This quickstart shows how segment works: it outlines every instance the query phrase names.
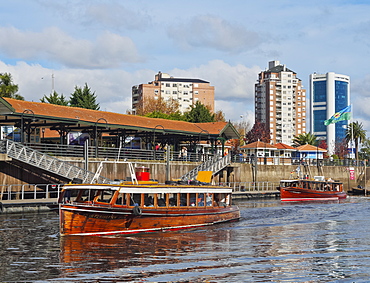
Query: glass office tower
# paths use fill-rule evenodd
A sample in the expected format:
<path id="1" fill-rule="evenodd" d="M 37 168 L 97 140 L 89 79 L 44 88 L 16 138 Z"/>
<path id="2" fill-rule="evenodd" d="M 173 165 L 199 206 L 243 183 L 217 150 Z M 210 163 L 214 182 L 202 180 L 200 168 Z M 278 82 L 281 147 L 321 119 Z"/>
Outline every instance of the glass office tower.
<path id="1" fill-rule="evenodd" d="M 324 125 L 324 121 L 328 119 L 337 112 L 350 105 L 350 80 L 349 76 L 333 73 L 335 72 L 329 72 L 325 74 L 317 74 L 315 73 L 310 75 L 310 91 L 311 113 L 311 118 L 310 127 L 311 133 L 315 135 L 320 140 L 325 140 L 328 146 L 328 150 L 329 154 L 333 154 L 336 141 L 337 142 L 342 141 L 345 137 L 345 132 L 349 121 L 345 120 L 326 126 Z"/>

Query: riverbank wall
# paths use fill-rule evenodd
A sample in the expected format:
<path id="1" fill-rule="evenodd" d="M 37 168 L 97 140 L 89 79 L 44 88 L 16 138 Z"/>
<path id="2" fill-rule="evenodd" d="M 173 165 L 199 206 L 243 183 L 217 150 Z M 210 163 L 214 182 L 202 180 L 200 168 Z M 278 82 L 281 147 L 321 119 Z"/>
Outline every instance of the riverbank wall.
<path id="1" fill-rule="evenodd" d="M 274 182 L 278 183 L 281 179 L 289 179 L 297 177 L 299 169 L 301 176 L 307 175 L 312 176 L 323 176 L 342 181 L 346 190 L 354 186 L 361 184 L 362 186 L 367 185 L 368 176 L 370 175 L 370 170 L 366 169 L 366 173 L 363 167 L 354 167 L 354 174 L 355 178 L 351 181 L 349 168 L 342 166 L 324 166 L 320 167 L 310 166 L 284 165 L 270 165 L 258 164 L 255 166 L 245 163 L 233 163 L 217 174 L 214 178 L 214 182 Z M 12 161 L 0 161 L 0 185 L 19 184 L 34 184 L 63 183 L 67 181 L 51 175 L 44 171 L 13 160 Z M 178 179 L 185 174 L 199 165 L 201 163 L 189 162 L 170 162 L 168 167 L 166 162 L 162 161 L 150 161 L 132 160 L 133 168 L 144 167 L 149 168 L 152 179 L 156 179 L 160 182 L 165 182 L 167 175 L 169 180 Z M 130 176 L 129 166 L 127 162 L 114 162 L 97 159 L 91 159 L 88 164 L 88 171 L 96 172 L 101 162 L 104 162 L 101 175 L 112 180 L 119 179 L 125 179 Z M 84 159 L 78 158 L 73 159 L 69 158 L 65 160 L 76 166 L 85 167 Z"/>

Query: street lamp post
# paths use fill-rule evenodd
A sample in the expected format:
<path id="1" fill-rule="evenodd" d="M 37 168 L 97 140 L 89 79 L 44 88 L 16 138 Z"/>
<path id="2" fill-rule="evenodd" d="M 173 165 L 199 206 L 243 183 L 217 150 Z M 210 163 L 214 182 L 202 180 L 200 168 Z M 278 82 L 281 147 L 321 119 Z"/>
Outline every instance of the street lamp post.
<path id="1" fill-rule="evenodd" d="M 28 109 L 26 109 L 22 112 L 21 119 L 21 138 L 20 136 L 21 140 L 21 143 L 24 144 L 24 114 L 31 112 L 33 116 L 33 120 L 35 120 L 35 114 L 32 110 Z M 28 143 L 29 141 L 29 133 L 28 135 Z"/>
<path id="2" fill-rule="evenodd" d="M 209 135 L 210 135 L 208 131 L 203 129 L 199 132 L 199 145 L 201 149 L 202 147 L 200 143 L 201 139 L 201 136 L 204 131 L 205 134 L 206 132 L 208 136 L 207 140 L 209 140 Z M 201 156 L 200 161 L 202 158 L 202 154 L 204 154 L 204 150 L 202 151 L 201 152 Z"/>
<path id="3" fill-rule="evenodd" d="M 97 134 L 98 136 L 97 129 L 97 125 L 100 120 L 101 120 L 105 121 L 106 125 L 106 129 L 107 127 L 107 120 L 104 118 L 99 118 L 95 123 L 95 131 L 94 135 L 95 143 L 94 141 L 95 145 L 95 156 L 97 159 L 98 155 L 98 143 Z"/>
<path id="4" fill-rule="evenodd" d="M 156 133 L 155 135 L 157 127 L 161 127 L 164 132 L 164 127 L 161 125 L 157 125 L 154 127 L 153 134 L 153 142 L 154 156 L 154 160 L 156 160 Z"/>

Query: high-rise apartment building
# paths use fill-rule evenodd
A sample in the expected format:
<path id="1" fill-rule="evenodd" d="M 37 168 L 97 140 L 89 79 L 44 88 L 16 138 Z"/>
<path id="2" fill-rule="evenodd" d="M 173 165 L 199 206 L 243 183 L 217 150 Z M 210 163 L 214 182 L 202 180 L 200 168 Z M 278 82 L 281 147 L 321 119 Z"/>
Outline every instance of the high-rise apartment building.
<path id="1" fill-rule="evenodd" d="M 311 108 L 310 106 L 311 116 L 310 129 L 312 134 L 316 135 L 319 140 L 325 140 L 328 146 L 329 153 L 334 153 L 335 142 L 341 142 L 345 137 L 345 131 L 348 124 L 348 120 L 344 120 L 327 126 L 324 125 L 324 121 L 330 118 L 339 111 L 350 105 L 350 77 L 345 75 L 337 74 L 333 72 L 329 72 L 325 74 L 317 74 L 315 73 L 310 75 L 310 100 Z"/>
<path id="2" fill-rule="evenodd" d="M 137 85 L 132 87 L 132 106 L 133 112 L 135 112 L 139 103 L 142 101 L 145 103 L 145 99 L 150 98 L 158 99 L 161 98 L 165 100 L 176 99 L 179 103 L 179 110 L 183 113 L 190 110 L 190 106 L 199 101 L 204 105 L 209 107 L 212 112 L 214 112 L 214 86 L 210 86 L 209 82 L 200 79 L 184 78 L 177 78 L 173 77 L 168 74 L 159 72 L 159 73 L 155 75 L 155 80 L 146 84 Z"/>
<path id="3" fill-rule="evenodd" d="M 265 124 L 269 129 L 271 137 L 271 143 L 282 143 L 291 145 L 295 136 L 306 132 L 306 91 L 303 89 L 301 80 L 296 77 L 296 73 L 289 69 L 285 65 L 281 65 L 279 61 L 269 61 L 269 69 L 259 73 L 258 81 L 255 85 L 255 120 Z"/>

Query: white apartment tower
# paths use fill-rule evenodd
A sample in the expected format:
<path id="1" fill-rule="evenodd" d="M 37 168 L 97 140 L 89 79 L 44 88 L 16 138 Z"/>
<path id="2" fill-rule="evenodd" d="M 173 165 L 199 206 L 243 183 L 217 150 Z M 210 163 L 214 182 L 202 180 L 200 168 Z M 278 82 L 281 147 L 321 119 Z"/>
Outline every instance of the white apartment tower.
<path id="1" fill-rule="evenodd" d="M 270 132 L 272 144 L 281 143 L 291 145 L 295 136 L 302 134 L 306 132 L 306 91 L 303 89 L 301 80 L 296 77 L 296 73 L 289 69 L 285 65 L 281 65 L 279 61 L 270 61 L 268 70 L 263 71 L 259 74 L 258 81 L 255 85 L 255 120 L 265 124 Z"/>

